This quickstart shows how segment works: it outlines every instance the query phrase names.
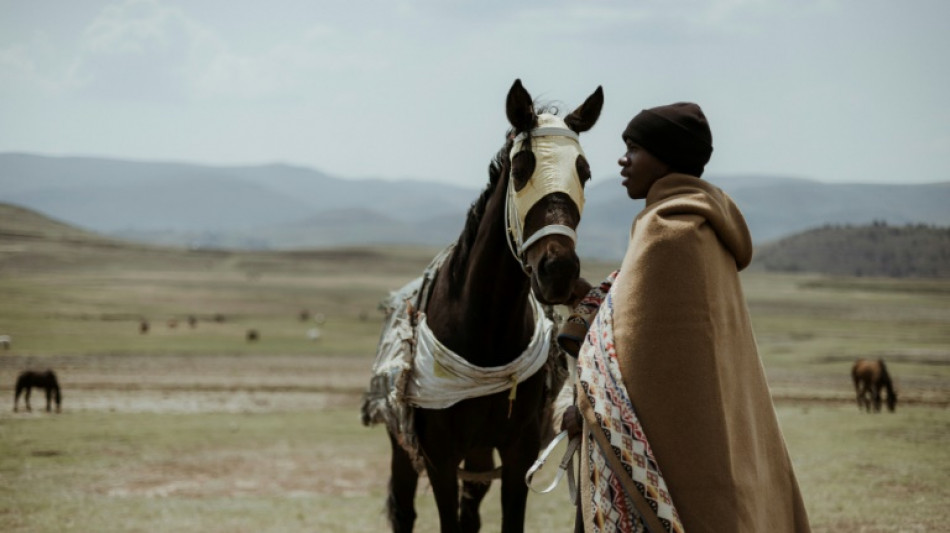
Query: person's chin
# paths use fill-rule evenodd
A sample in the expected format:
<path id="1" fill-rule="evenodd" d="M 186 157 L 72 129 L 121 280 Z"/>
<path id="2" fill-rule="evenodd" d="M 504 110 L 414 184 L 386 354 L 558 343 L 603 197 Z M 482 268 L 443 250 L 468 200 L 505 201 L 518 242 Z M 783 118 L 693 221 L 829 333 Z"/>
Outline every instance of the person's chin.
<path id="1" fill-rule="evenodd" d="M 629 178 L 625 178 L 622 180 L 622 184 L 628 196 L 632 199 L 634 199 L 634 192 L 629 185 Z"/>

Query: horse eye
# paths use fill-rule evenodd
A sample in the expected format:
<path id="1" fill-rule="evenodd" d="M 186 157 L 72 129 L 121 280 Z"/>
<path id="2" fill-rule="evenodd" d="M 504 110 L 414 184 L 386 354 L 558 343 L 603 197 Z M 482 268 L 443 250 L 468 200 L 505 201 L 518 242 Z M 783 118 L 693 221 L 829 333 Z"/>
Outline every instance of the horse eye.
<path id="1" fill-rule="evenodd" d="M 514 187 L 517 192 L 525 187 L 534 171 L 536 163 L 534 154 L 529 151 L 521 151 L 513 157 L 511 167 L 511 174 L 514 181 Z"/>
<path id="2" fill-rule="evenodd" d="M 583 155 L 579 155 L 576 160 L 575 164 L 578 175 L 582 184 L 586 184 L 587 181 L 591 179 L 591 173 L 589 165 L 586 159 Z"/>

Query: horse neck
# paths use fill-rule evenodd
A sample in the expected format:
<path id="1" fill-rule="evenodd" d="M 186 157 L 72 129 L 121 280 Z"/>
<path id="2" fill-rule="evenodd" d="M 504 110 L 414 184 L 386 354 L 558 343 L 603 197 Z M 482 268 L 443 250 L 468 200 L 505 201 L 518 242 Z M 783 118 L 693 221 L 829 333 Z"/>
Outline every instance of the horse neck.
<path id="1" fill-rule="evenodd" d="M 508 247 L 504 215 L 507 184 L 501 179 L 488 202 L 472 245 L 459 272 L 454 278 L 447 272 L 449 260 L 440 273 L 428 308 L 427 321 L 435 336 L 447 347 L 473 364 L 480 366 L 500 366 L 513 360 L 526 348 L 533 331 L 533 318 L 528 306 L 530 282 Z M 461 284 L 461 287 L 450 287 L 452 283 Z"/>

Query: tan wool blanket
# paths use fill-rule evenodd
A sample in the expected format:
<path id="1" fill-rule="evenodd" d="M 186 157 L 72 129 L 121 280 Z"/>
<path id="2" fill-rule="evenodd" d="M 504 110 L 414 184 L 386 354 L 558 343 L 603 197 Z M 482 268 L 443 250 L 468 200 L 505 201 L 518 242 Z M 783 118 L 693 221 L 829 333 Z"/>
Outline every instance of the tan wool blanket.
<path id="1" fill-rule="evenodd" d="M 663 493 L 650 506 L 663 512 L 662 529 L 694 532 L 809 532 L 807 515 L 776 415 L 758 353 L 738 273 L 752 261 L 751 237 L 742 215 L 729 197 L 709 183 L 692 176 L 672 174 L 657 181 L 649 192 L 644 210 L 636 217 L 620 272 L 609 293 L 610 305 L 601 306 L 597 321 L 610 321 L 615 372 L 600 375 L 615 378 L 612 410 L 634 412 L 657 475 L 663 479 Z M 591 360 L 596 339 L 589 334 L 579 356 L 578 402 L 585 419 L 585 440 L 582 459 L 581 496 L 586 531 L 611 531 L 612 524 L 597 523 L 595 491 L 605 471 L 616 477 L 625 497 L 635 504 L 632 492 L 649 492 L 648 486 L 631 478 L 625 467 L 615 467 L 637 440 L 616 435 L 624 426 L 607 427 L 596 411 L 606 401 L 590 391 L 594 380 L 583 377 L 583 366 L 598 363 Z M 595 445 L 607 451 L 598 467 L 590 451 Z M 622 523 L 640 525 L 637 517 Z"/>

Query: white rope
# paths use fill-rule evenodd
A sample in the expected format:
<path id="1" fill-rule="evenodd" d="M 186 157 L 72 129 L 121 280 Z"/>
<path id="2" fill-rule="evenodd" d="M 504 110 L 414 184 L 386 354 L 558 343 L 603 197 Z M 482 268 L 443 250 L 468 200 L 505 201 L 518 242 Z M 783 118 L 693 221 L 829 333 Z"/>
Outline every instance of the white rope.
<path id="1" fill-rule="evenodd" d="M 525 482 L 530 489 L 536 493 L 545 494 L 550 492 L 556 488 L 563 476 L 567 473 L 569 494 L 572 503 L 576 504 L 575 498 L 576 494 L 576 482 L 574 477 L 573 456 L 579 447 L 581 440 L 580 435 L 570 439 L 563 457 L 558 467 L 555 477 L 547 487 L 540 489 L 535 488 L 532 483 L 534 475 L 541 469 L 558 444 L 569 436 L 566 430 L 558 434 L 541 453 L 538 458 L 525 475 Z"/>

